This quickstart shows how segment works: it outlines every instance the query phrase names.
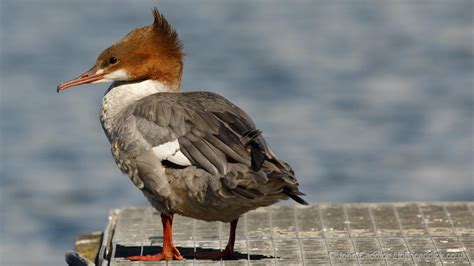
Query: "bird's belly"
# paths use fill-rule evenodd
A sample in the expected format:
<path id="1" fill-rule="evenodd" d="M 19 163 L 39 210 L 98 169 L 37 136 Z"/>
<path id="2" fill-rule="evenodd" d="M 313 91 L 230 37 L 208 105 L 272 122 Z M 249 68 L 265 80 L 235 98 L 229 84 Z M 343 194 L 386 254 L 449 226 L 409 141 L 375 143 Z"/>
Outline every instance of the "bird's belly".
<path id="1" fill-rule="evenodd" d="M 279 201 L 281 198 L 273 197 L 263 198 L 256 200 L 242 199 L 237 197 L 216 201 L 211 198 L 202 202 L 192 200 L 185 203 L 173 206 L 173 212 L 180 215 L 207 221 L 215 221 L 230 222 L 238 218 L 246 212 L 262 207 L 271 205 Z"/>
<path id="2" fill-rule="evenodd" d="M 163 165 L 152 149 L 142 153 L 138 156 L 134 157 L 130 157 L 119 148 L 119 144 L 111 145 L 117 148 L 113 154 L 116 159 L 122 166 L 128 158 L 133 167 L 126 167 L 134 171 L 125 171 L 135 184 L 144 194 L 153 207 L 162 213 L 175 213 L 184 216 L 207 221 L 216 221 L 229 222 L 236 219 L 245 213 L 256 208 L 270 205 L 287 197 L 279 193 L 261 196 L 251 199 L 236 195 L 230 191 L 222 182 L 220 176 L 213 175 L 204 170 L 194 166 L 190 166 L 183 168 L 170 168 Z"/>
<path id="3" fill-rule="evenodd" d="M 166 174 L 170 186 L 171 192 L 170 196 L 163 200 L 147 196 L 152 206 L 161 212 L 170 212 L 197 219 L 208 221 L 216 221 L 229 222 L 239 217 L 243 214 L 258 207 L 269 206 L 285 198 L 280 195 L 274 194 L 251 199 L 236 196 L 228 191 L 221 183 L 220 178 L 212 175 L 204 171 L 191 166 L 180 170 L 167 170 Z"/>

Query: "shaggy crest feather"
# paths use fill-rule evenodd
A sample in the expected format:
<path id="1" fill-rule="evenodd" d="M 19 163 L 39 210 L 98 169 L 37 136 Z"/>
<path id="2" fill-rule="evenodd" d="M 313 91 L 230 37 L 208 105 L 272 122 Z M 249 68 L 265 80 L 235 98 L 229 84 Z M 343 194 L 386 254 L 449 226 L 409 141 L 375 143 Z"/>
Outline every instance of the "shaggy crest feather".
<path id="1" fill-rule="evenodd" d="M 154 18 L 153 27 L 156 33 L 161 37 L 161 41 L 166 42 L 168 50 L 177 56 L 182 57 L 185 55 L 182 51 L 184 45 L 179 38 L 176 31 L 166 19 L 159 11 L 155 6 L 152 10 L 152 13 Z"/>

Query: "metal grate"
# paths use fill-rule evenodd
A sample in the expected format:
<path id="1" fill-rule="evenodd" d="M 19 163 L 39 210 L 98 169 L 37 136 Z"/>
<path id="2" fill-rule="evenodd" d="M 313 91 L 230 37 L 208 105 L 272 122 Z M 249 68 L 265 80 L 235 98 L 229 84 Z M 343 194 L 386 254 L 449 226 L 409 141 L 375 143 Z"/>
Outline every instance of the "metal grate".
<path id="1" fill-rule="evenodd" d="M 235 246 L 236 255 L 233 260 L 217 261 L 208 261 L 191 260 L 167 262 L 171 264 L 188 265 L 303 265 L 349 263 L 356 264 L 374 263 L 381 264 L 430 262 L 435 263 L 474 263 L 474 202 L 453 202 L 451 203 L 407 203 L 385 204 L 322 204 L 306 206 L 274 206 L 255 210 L 244 215 L 239 221 Z M 162 240 L 162 229 L 160 217 L 153 209 L 127 209 L 115 210 L 111 216 L 101 252 L 102 265 L 162 265 L 166 262 L 132 262 L 125 259 L 126 256 L 153 254 L 160 251 Z M 227 242 L 229 225 L 218 222 L 209 223 L 175 215 L 173 230 L 175 243 L 183 255 L 191 251 L 216 251 L 224 248 Z"/>

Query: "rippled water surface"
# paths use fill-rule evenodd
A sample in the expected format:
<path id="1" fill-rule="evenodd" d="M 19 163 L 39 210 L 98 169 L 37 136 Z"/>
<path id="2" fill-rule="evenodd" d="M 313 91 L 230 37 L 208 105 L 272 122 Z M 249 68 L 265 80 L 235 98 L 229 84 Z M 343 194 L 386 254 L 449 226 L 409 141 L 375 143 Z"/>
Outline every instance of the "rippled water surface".
<path id="1" fill-rule="evenodd" d="M 184 90 L 210 90 L 222 94 L 242 107 L 253 117 L 279 157 L 292 163 L 309 202 L 402 201 L 425 200 L 473 200 L 473 36 L 473 1 L 358 1 L 333 3 L 321 1 L 160 1 L 158 6 L 178 31 L 185 44 L 187 56 L 183 85 Z M 115 166 L 98 120 L 101 98 L 107 85 L 77 87 L 59 95 L 54 91 L 57 83 L 73 77 L 90 68 L 99 52 L 132 29 L 151 22 L 151 4 L 146 1 L 64 1 L 2 0 L 1 5 L 1 144 L 1 223 L 0 255 L 5 265 L 62 265 L 64 252 L 71 248 L 76 234 L 103 229 L 109 208 L 147 205 L 144 197 Z"/>

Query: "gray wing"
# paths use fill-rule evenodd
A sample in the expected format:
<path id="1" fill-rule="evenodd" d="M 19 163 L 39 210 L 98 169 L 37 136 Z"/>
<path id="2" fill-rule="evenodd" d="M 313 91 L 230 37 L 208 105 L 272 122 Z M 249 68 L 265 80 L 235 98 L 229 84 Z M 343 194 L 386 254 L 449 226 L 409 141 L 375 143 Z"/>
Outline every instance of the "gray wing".
<path id="1" fill-rule="evenodd" d="M 257 168 L 261 167 L 265 154 L 265 143 L 253 144 L 252 140 L 258 138 L 259 134 L 250 118 L 240 109 L 219 95 L 206 92 L 177 93 L 159 93 L 144 98 L 132 106 L 132 113 L 136 120 L 136 128 L 145 140 L 154 148 L 177 140 L 179 144 L 179 149 L 191 164 L 201 168 L 214 175 L 219 174 L 226 174 L 228 163 L 242 163 Z"/>
<path id="2" fill-rule="evenodd" d="M 298 189 L 298 183 L 290 166 L 284 162 L 277 159 L 248 115 L 239 108 L 221 96 L 208 92 L 191 92 L 187 93 L 159 93 L 145 97 L 128 108 L 126 112 L 132 116 L 124 116 L 135 122 L 133 132 L 138 134 L 145 145 L 140 145 L 159 149 L 155 154 L 161 159 L 165 166 L 169 166 L 173 169 L 192 165 L 201 169 L 216 177 L 220 177 L 226 186 L 234 192 L 246 198 L 252 198 L 265 195 L 276 195 L 280 193 L 289 196 L 298 202 L 305 204 L 307 203 L 297 195 L 303 195 Z M 145 155 L 151 150 L 142 150 L 142 159 L 136 161 L 146 165 L 153 165 L 148 159 L 157 157 Z"/>
<path id="3" fill-rule="evenodd" d="M 247 156 L 250 156 L 252 169 L 255 171 L 259 171 L 262 166 L 265 159 L 271 162 L 286 172 L 291 172 L 290 175 L 293 175 L 292 169 L 286 164 L 280 162 L 276 157 L 265 140 L 260 134 L 261 133 L 256 127 L 251 118 L 242 110 L 237 106 L 223 97 L 217 94 L 209 92 L 190 92 L 185 93 L 207 108 L 207 110 L 217 117 L 233 132 L 240 138 L 241 142 L 247 149 Z"/>

